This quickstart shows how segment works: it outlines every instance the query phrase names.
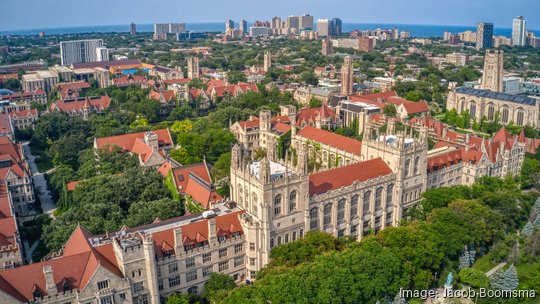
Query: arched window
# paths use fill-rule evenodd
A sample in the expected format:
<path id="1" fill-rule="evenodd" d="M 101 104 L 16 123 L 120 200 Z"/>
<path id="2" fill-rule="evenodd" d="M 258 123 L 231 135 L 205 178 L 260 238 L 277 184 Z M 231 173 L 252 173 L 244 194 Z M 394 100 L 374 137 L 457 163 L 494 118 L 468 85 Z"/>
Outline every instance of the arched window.
<path id="1" fill-rule="evenodd" d="M 291 211 L 296 210 L 297 204 L 297 192 L 298 191 L 294 190 L 290 192 L 289 199 L 289 211 Z"/>
<path id="2" fill-rule="evenodd" d="M 238 184 L 238 202 L 241 204 L 243 204 L 243 192 L 241 184 Z"/>
<path id="3" fill-rule="evenodd" d="M 337 222 L 340 223 L 344 221 L 345 217 L 345 199 L 342 199 L 338 201 L 337 218 Z"/>
<path id="4" fill-rule="evenodd" d="M 253 211 L 257 212 L 258 198 L 256 194 L 256 193 L 253 192 L 252 195 L 252 207 Z"/>
<path id="5" fill-rule="evenodd" d="M 333 204 L 329 203 L 325 205 L 323 211 L 323 228 L 325 228 L 331 224 L 332 206 L 332 205 Z"/>
<path id="6" fill-rule="evenodd" d="M 459 113 L 464 112 L 465 108 L 465 101 L 463 97 L 462 100 L 461 98 L 459 102 L 460 106 L 460 111 L 458 112 L 461 112 Z"/>
<path id="7" fill-rule="evenodd" d="M 386 201 L 386 207 L 388 208 L 393 206 L 393 192 L 394 186 L 395 185 L 391 184 L 387 186 Z"/>
<path id="8" fill-rule="evenodd" d="M 314 230 L 318 228 L 318 208 L 312 208 L 310 211 L 310 230 Z"/>
<path id="9" fill-rule="evenodd" d="M 508 107 L 503 107 L 501 111 L 501 122 L 504 124 L 508 124 L 509 120 L 509 111 Z"/>
<path id="10" fill-rule="evenodd" d="M 407 159 L 405 163 L 404 170 L 404 177 L 408 177 L 410 172 L 410 159 Z"/>
<path id="11" fill-rule="evenodd" d="M 358 215 L 358 195 L 354 195 L 351 199 L 350 214 L 350 219 L 356 218 Z"/>
<path id="12" fill-rule="evenodd" d="M 275 196 L 274 201 L 274 216 L 277 216 L 281 214 L 281 203 L 282 199 L 281 194 L 279 194 Z"/>
<path id="13" fill-rule="evenodd" d="M 522 126 L 524 125 L 524 113 L 523 109 L 518 109 L 516 117 L 516 124 Z"/>
<path id="14" fill-rule="evenodd" d="M 380 187 L 376 189 L 375 198 L 375 210 L 377 211 L 382 209 L 382 193 L 383 189 L 384 188 Z"/>
<path id="15" fill-rule="evenodd" d="M 414 173 L 415 175 L 419 174 L 419 156 L 417 156 L 414 161 Z"/>
<path id="16" fill-rule="evenodd" d="M 470 104 L 469 109 L 470 118 L 474 120 L 476 120 L 476 104 L 473 100 Z"/>
<path id="17" fill-rule="evenodd" d="M 495 112 L 495 107 L 493 103 L 489 103 L 488 106 L 488 111 L 487 116 L 488 120 L 494 120 Z"/>
<path id="18" fill-rule="evenodd" d="M 371 191 L 366 191 L 363 196 L 363 214 L 364 216 L 368 214 L 370 214 L 370 207 Z"/>

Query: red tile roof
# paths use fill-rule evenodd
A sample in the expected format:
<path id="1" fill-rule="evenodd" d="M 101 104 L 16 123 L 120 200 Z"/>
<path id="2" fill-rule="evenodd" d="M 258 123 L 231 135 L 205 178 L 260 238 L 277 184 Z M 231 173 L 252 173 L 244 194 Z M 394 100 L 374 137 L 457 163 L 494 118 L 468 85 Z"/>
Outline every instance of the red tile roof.
<path id="1" fill-rule="evenodd" d="M 158 92 L 153 90 L 152 90 L 149 95 L 149 99 L 160 101 L 162 95 L 166 102 L 170 102 L 175 99 L 175 94 L 173 91 L 167 90 L 163 90 Z"/>
<path id="2" fill-rule="evenodd" d="M 172 79 L 164 80 L 163 83 L 166 84 L 183 84 L 190 83 L 192 79 L 188 78 L 178 78 L 176 79 Z"/>
<path id="3" fill-rule="evenodd" d="M 444 153 L 439 154 L 435 156 L 429 157 L 427 161 L 427 171 L 430 172 L 454 165 L 463 161 L 462 151 L 458 149 L 454 150 L 450 150 Z"/>
<path id="4" fill-rule="evenodd" d="M 146 76 L 129 75 L 125 75 L 125 76 L 118 77 L 113 79 L 112 80 L 113 85 L 123 87 L 121 86 L 140 85 L 144 84 L 148 81 L 147 80 Z"/>
<path id="5" fill-rule="evenodd" d="M 0 113 L 0 133 L 13 133 L 13 129 L 9 119 L 9 115 L 5 113 Z"/>
<path id="6" fill-rule="evenodd" d="M 361 141 L 356 140 L 351 138 L 340 135 L 335 133 L 309 126 L 306 126 L 300 130 L 297 135 L 332 147 L 351 153 L 355 155 L 361 155 Z"/>
<path id="7" fill-rule="evenodd" d="M 380 158 L 374 159 L 337 168 L 312 174 L 309 177 L 309 192 L 310 196 L 323 194 L 329 191 L 339 189 L 351 185 L 356 182 L 362 182 L 379 177 L 389 175 L 393 173 L 386 163 Z"/>
<path id="8" fill-rule="evenodd" d="M 101 112 L 107 109 L 110 105 L 111 99 L 107 96 L 101 96 L 97 97 L 86 97 L 71 99 L 62 100 L 58 100 L 50 105 L 50 111 L 59 111 L 65 113 L 81 113 L 84 108 L 91 108 L 95 112 Z"/>
<path id="9" fill-rule="evenodd" d="M 9 112 L 9 116 L 13 119 L 20 118 L 32 117 L 36 117 L 38 116 L 38 112 L 37 109 L 23 109 L 25 110 L 13 111 Z"/>
<path id="10" fill-rule="evenodd" d="M 212 183 L 209 169 L 205 162 L 196 164 L 188 165 L 172 169 L 172 173 L 179 193 L 188 195 L 204 207 L 209 208 L 211 202 L 221 201 L 223 198 L 212 189 Z"/>
<path id="11" fill-rule="evenodd" d="M 321 106 L 323 107 L 309 108 L 303 109 L 297 114 L 296 121 L 297 126 L 301 126 L 304 124 L 314 124 L 318 116 L 323 120 L 327 118 L 335 119 L 336 115 L 332 109 L 325 105 Z"/>

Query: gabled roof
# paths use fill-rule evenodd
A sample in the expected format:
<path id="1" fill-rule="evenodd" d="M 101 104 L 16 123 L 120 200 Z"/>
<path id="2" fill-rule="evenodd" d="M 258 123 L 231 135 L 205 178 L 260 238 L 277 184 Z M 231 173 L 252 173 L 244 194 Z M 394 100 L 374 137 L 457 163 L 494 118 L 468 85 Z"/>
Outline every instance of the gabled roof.
<path id="1" fill-rule="evenodd" d="M 107 96 L 99 96 L 95 97 L 85 97 L 70 99 L 62 99 L 55 102 L 51 104 L 50 109 L 52 111 L 58 111 L 66 113 L 79 113 L 85 108 L 89 107 L 99 112 L 107 109 L 110 105 L 111 99 Z"/>
<path id="2" fill-rule="evenodd" d="M 322 120 L 327 119 L 335 119 L 336 115 L 332 109 L 325 105 L 314 108 L 309 108 L 301 109 L 296 118 L 296 122 L 297 126 L 301 126 L 304 124 L 315 123 L 318 117 Z"/>
<path id="3" fill-rule="evenodd" d="M 22 110 L 14 111 L 9 112 L 9 116 L 13 119 L 20 118 L 35 117 L 39 116 L 38 115 L 37 109 L 26 109 Z"/>
<path id="4" fill-rule="evenodd" d="M 394 174 L 388 166 L 381 158 L 374 159 L 337 168 L 312 174 L 309 177 L 309 192 L 310 196 L 323 194 L 329 191 L 352 185 L 356 182 L 362 182 L 379 177 Z"/>
<path id="5" fill-rule="evenodd" d="M 133 133 L 108 137 L 100 138 L 95 139 L 97 146 L 99 149 L 103 148 L 108 145 L 111 146 L 119 146 L 122 150 L 130 152 L 132 151 L 134 146 L 138 139 L 144 139 L 145 133 L 147 132 L 136 132 L 138 133 Z M 152 131 L 158 136 L 158 142 L 160 146 L 169 146 L 173 145 L 172 139 L 168 129 L 161 129 Z"/>
<path id="6" fill-rule="evenodd" d="M 204 207 L 209 208 L 211 202 L 221 201 L 222 197 L 213 190 L 211 177 L 210 175 L 210 171 L 206 163 L 199 163 L 184 166 L 172 169 L 172 173 L 179 193 L 188 195 Z"/>
<path id="7" fill-rule="evenodd" d="M 298 132 L 297 135 L 311 140 L 320 143 L 351 153 L 355 155 L 361 155 L 361 148 L 362 142 L 348 137 L 347 137 L 331 132 L 313 127 L 307 125 Z"/>

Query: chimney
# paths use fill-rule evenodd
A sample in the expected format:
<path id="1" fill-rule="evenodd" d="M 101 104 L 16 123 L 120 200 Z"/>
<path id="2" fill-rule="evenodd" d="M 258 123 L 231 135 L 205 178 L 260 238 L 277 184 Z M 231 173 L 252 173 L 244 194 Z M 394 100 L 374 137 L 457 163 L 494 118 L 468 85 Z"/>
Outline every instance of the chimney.
<path id="1" fill-rule="evenodd" d="M 49 296 L 52 296 L 57 294 L 58 293 L 56 285 L 54 281 L 53 271 L 51 266 L 44 266 L 43 268 L 43 272 L 45 280 L 46 286 L 46 291 Z"/>
<path id="2" fill-rule="evenodd" d="M 208 221 L 208 240 L 210 244 L 216 243 L 217 241 L 217 231 L 215 218 L 210 218 Z M 259 173 L 262 174 L 262 173 L 263 172 Z"/>
<path id="3" fill-rule="evenodd" d="M 156 133 L 152 131 L 149 131 L 145 133 L 144 138 L 145 143 L 152 148 L 153 151 L 158 151 L 159 146 L 158 141 L 158 137 Z"/>
<path id="4" fill-rule="evenodd" d="M 176 229 L 175 228 L 174 233 L 175 251 L 176 253 L 184 251 L 183 250 L 183 235 L 182 230 L 180 227 Z"/>

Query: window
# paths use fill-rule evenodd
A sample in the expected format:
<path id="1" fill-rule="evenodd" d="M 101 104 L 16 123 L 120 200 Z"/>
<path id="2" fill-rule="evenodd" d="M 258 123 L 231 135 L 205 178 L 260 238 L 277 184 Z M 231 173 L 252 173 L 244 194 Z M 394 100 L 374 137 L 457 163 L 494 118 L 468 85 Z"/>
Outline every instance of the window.
<path id="1" fill-rule="evenodd" d="M 158 288 L 159 290 L 163 290 L 164 289 L 163 284 L 163 280 L 159 280 L 158 283 Z"/>
<path id="2" fill-rule="evenodd" d="M 195 266 L 195 259 L 194 257 L 190 257 L 185 260 L 186 268 L 190 268 L 194 266 Z"/>
<path id="3" fill-rule="evenodd" d="M 476 106 L 475 102 L 471 102 L 470 107 L 470 118 L 474 120 L 476 120 Z"/>
<path id="4" fill-rule="evenodd" d="M 507 124 L 509 121 L 509 109 L 507 107 L 503 107 L 502 112 L 501 118 L 501 122 L 504 124 Z"/>
<path id="5" fill-rule="evenodd" d="M 345 229 L 340 229 L 339 231 L 338 229 L 337 237 L 343 237 L 345 232 Z"/>
<path id="6" fill-rule="evenodd" d="M 495 111 L 494 106 L 494 104 L 493 103 L 489 103 L 488 106 L 488 113 L 487 117 L 489 120 L 493 120 L 494 118 Z"/>
<path id="7" fill-rule="evenodd" d="M 351 235 L 355 235 L 357 231 L 358 225 L 352 225 L 350 229 L 351 233 Z"/>
<path id="8" fill-rule="evenodd" d="M 323 227 L 325 228 L 329 225 L 331 224 L 332 206 L 332 204 L 330 203 L 324 206 L 324 208 L 323 213 L 324 211 L 323 218 Z"/>
<path id="9" fill-rule="evenodd" d="M 338 223 L 342 223 L 344 221 L 345 215 L 345 199 L 342 199 L 339 201 L 338 202 L 337 219 Z"/>
<path id="10" fill-rule="evenodd" d="M 223 261 L 225 262 L 220 262 L 218 265 L 218 270 L 221 272 L 229 269 L 229 265 L 228 261 Z"/>
<path id="11" fill-rule="evenodd" d="M 281 195 L 279 194 L 275 196 L 274 201 L 274 216 L 279 216 L 281 213 Z"/>
<path id="12" fill-rule="evenodd" d="M 519 109 L 517 113 L 516 123 L 520 126 L 523 126 L 524 124 L 524 114 L 523 110 Z"/>
<path id="13" fill-rule="evenodd" d="M 278 246 L 282 244 L 282 237 L 280 236 L 278 236 L 277 246 L 278 244 Z"/>
<path id="14" fill-rule="evenodd" d="M 363 196 L 363 216 L 370 214 L 370 207 L 371 191 L 366 191 Z"/>
<path id="15" fill-rule="evenodd" d="M 197 294 L 198 290 L 198 287 L 197 286 L 193 286 L 191 287 L 187 290 L 188 294 Z"/>
<path id="16" fill-rule="evenodd" d="M 394 186 L 395 185 L 391 184 L 387 186 L 386 199 L 386 207 L 388 208 L 393 206 L 393 192 Z"/>
<path id="17" fill-rule="evenodd" d="M 297 234 L 295 230 L 293 233 L 292 231 L 292 241 L 295 241 L 297 237 Z"/>
<path id="18" fill-rule="evenodd" d="M 211 260 L 211 253 L 205 253 L 202 255 L 203 263 L 205 263 L 210 262 Z"/>
<path id="19" fill-rule="evenodd" d="M 250 258 L 250 266 L 255 266 L 256 262 L 256 259 L 254 258 Z"/>
<path id="20" fill-rule="evenodd" d="M 235 244 L 234 248 L 235 254 L 239 253 L 243 251 L 243 244 Z"/>
<path id="21" fill-rule="evenodd" d="M 100 299 L 100 304 L 111 304 L 115 303 L 113 301 L 113 296 L 111 295 L 107 296 L 106 296 Z"/>
<path id="22" fill-rule="evenodd" d="M 168 264 L 169 272 L 169 273 L 173 273 L 178 271 L 178 264 L 177 262 L 173 262 Z"/>
<path id="23" fill-rule="evenodd" d="M 255 243 L 254 242 L 250 242 L 249 245 L 250 251 L 254 251 L 255 249 Z"/>
<path id="24" fill-rule="evenodd" d="M 304 234 L 304 230 L 302 228 L 300 231 L 299 237 L 302 238 L 303 238 Z"/>
<path id="25" fill-rule="evenodd" d="M 318 208 L 312 208 L 310 211 L 310 230 L 314 230 L 318 228 Z"/>
<path id="26" fill-rule="evenodd" d="M 414 165 L 414 173 L 416 176 L 419 172 L 419 162 L 420 160 L 418 156 L 415 158 Z"/>
<path id="27" fill-rule="evenodd" d="M 126 299 L 126 294 L 124 293 L 120 293 L 119 296 L 120 300 L 125 301 Z M 162 283 L 161 280 L 160 282 Z"/>
<path id="28" fill-rule="evenodd" d="M 375 210 L 377 211 L 382 209 L 382 193 L 383 189 L 384 188 L 380 187 L 376 189 L 375 198 Z"/>
<path id="29" fill-rule="evenodd" d="M 213 271 L 213 267 L 212 266 L 208 266 L 203 268 L 203 277 L 206 277 L 211 275 Z"/>
<path id="30" fill-rule="evenodd" d="M 289 196 L 289 211 L 291 211 L 296 210 L 297 202 L 297 192 L 296 190 L 292 190 Z"/>
<path id="31" fill-rule="evenodd" d="M 193 281 L 197 279 L 197 271 L 195 270 L 193 270 L 186 273 L 186 282 L 190 282 Z"/>
<path id="32" fill-rule="evenodd" d="M 222 258 L 227 256 L 228 255 L 227 248 L 222 248 L 224 249 L 220 249 L 219 252 L 219 258 Z"/>
<path id="33" fill-rule="evenodd" d="M 405 163 L 404 170 L 404 177 L 408 177 L 409 175 L 410 165 L 410 161 L 408 158 Z"/>
<path id="34" fill-rule="evenodd" d="M 270 248 L 273 248 L 274 246 L 274 241 L 273 237 L 270 241 Z"/>
<path id="35" fill-rule="evenodd" d="M 142 295 L 138 298 L 138 303 L 141 304 L 149 304 L 148 295 L 146 294 Z"/>
<path id="36" fill-rule="evenodd" d="M 392 217 L 393 213 L 392 212 L 388 212 L 386 215 L 386 226 L 391 226 L 393 222 L 393 218 Z"/>
<path id="37" fill-rule="evenodd" d="M 109 284 L 108 280 L 103 280 L 105 281 L 99 281 L 97 284 L 99 290 L 101 290 L 107 288 L 108 288 Z"/>
<path id="38" fill-rule="evenodd" d="M 135 293 L 138 292 L 142 291 L 143 289 L 143 282 L 135 282 L 133 285 L 133 289 Z"/>
<path id="39" fill-rule="evenodd" d="M 180 285 L 180 277 L 181 276 L 177 275 L 173 277 L 169 277 L 168 282 L 169 282 L 169 286 L 170 288 Z"/>
<path id="40" fill-rule="evenodd" d="M 381 220 L 382 216 L 379 216 L 375 218 L 375 227 L 377 228 L 381 226 Z"/>
<path id="41" fill-rule="evenodd" d="M 351 199 L 350 214 L 350 219 L 356 218 L 358 215 L 358 195 L 354 195 Z"/>
<path id="42" fill-rule="evenodd" d="M 237 267 L 243 264 L 244 264 L 244 257 L 242 256 L 238 256 L 240 257 L 235 257 L 234 260 L 234 267 Z"/>

